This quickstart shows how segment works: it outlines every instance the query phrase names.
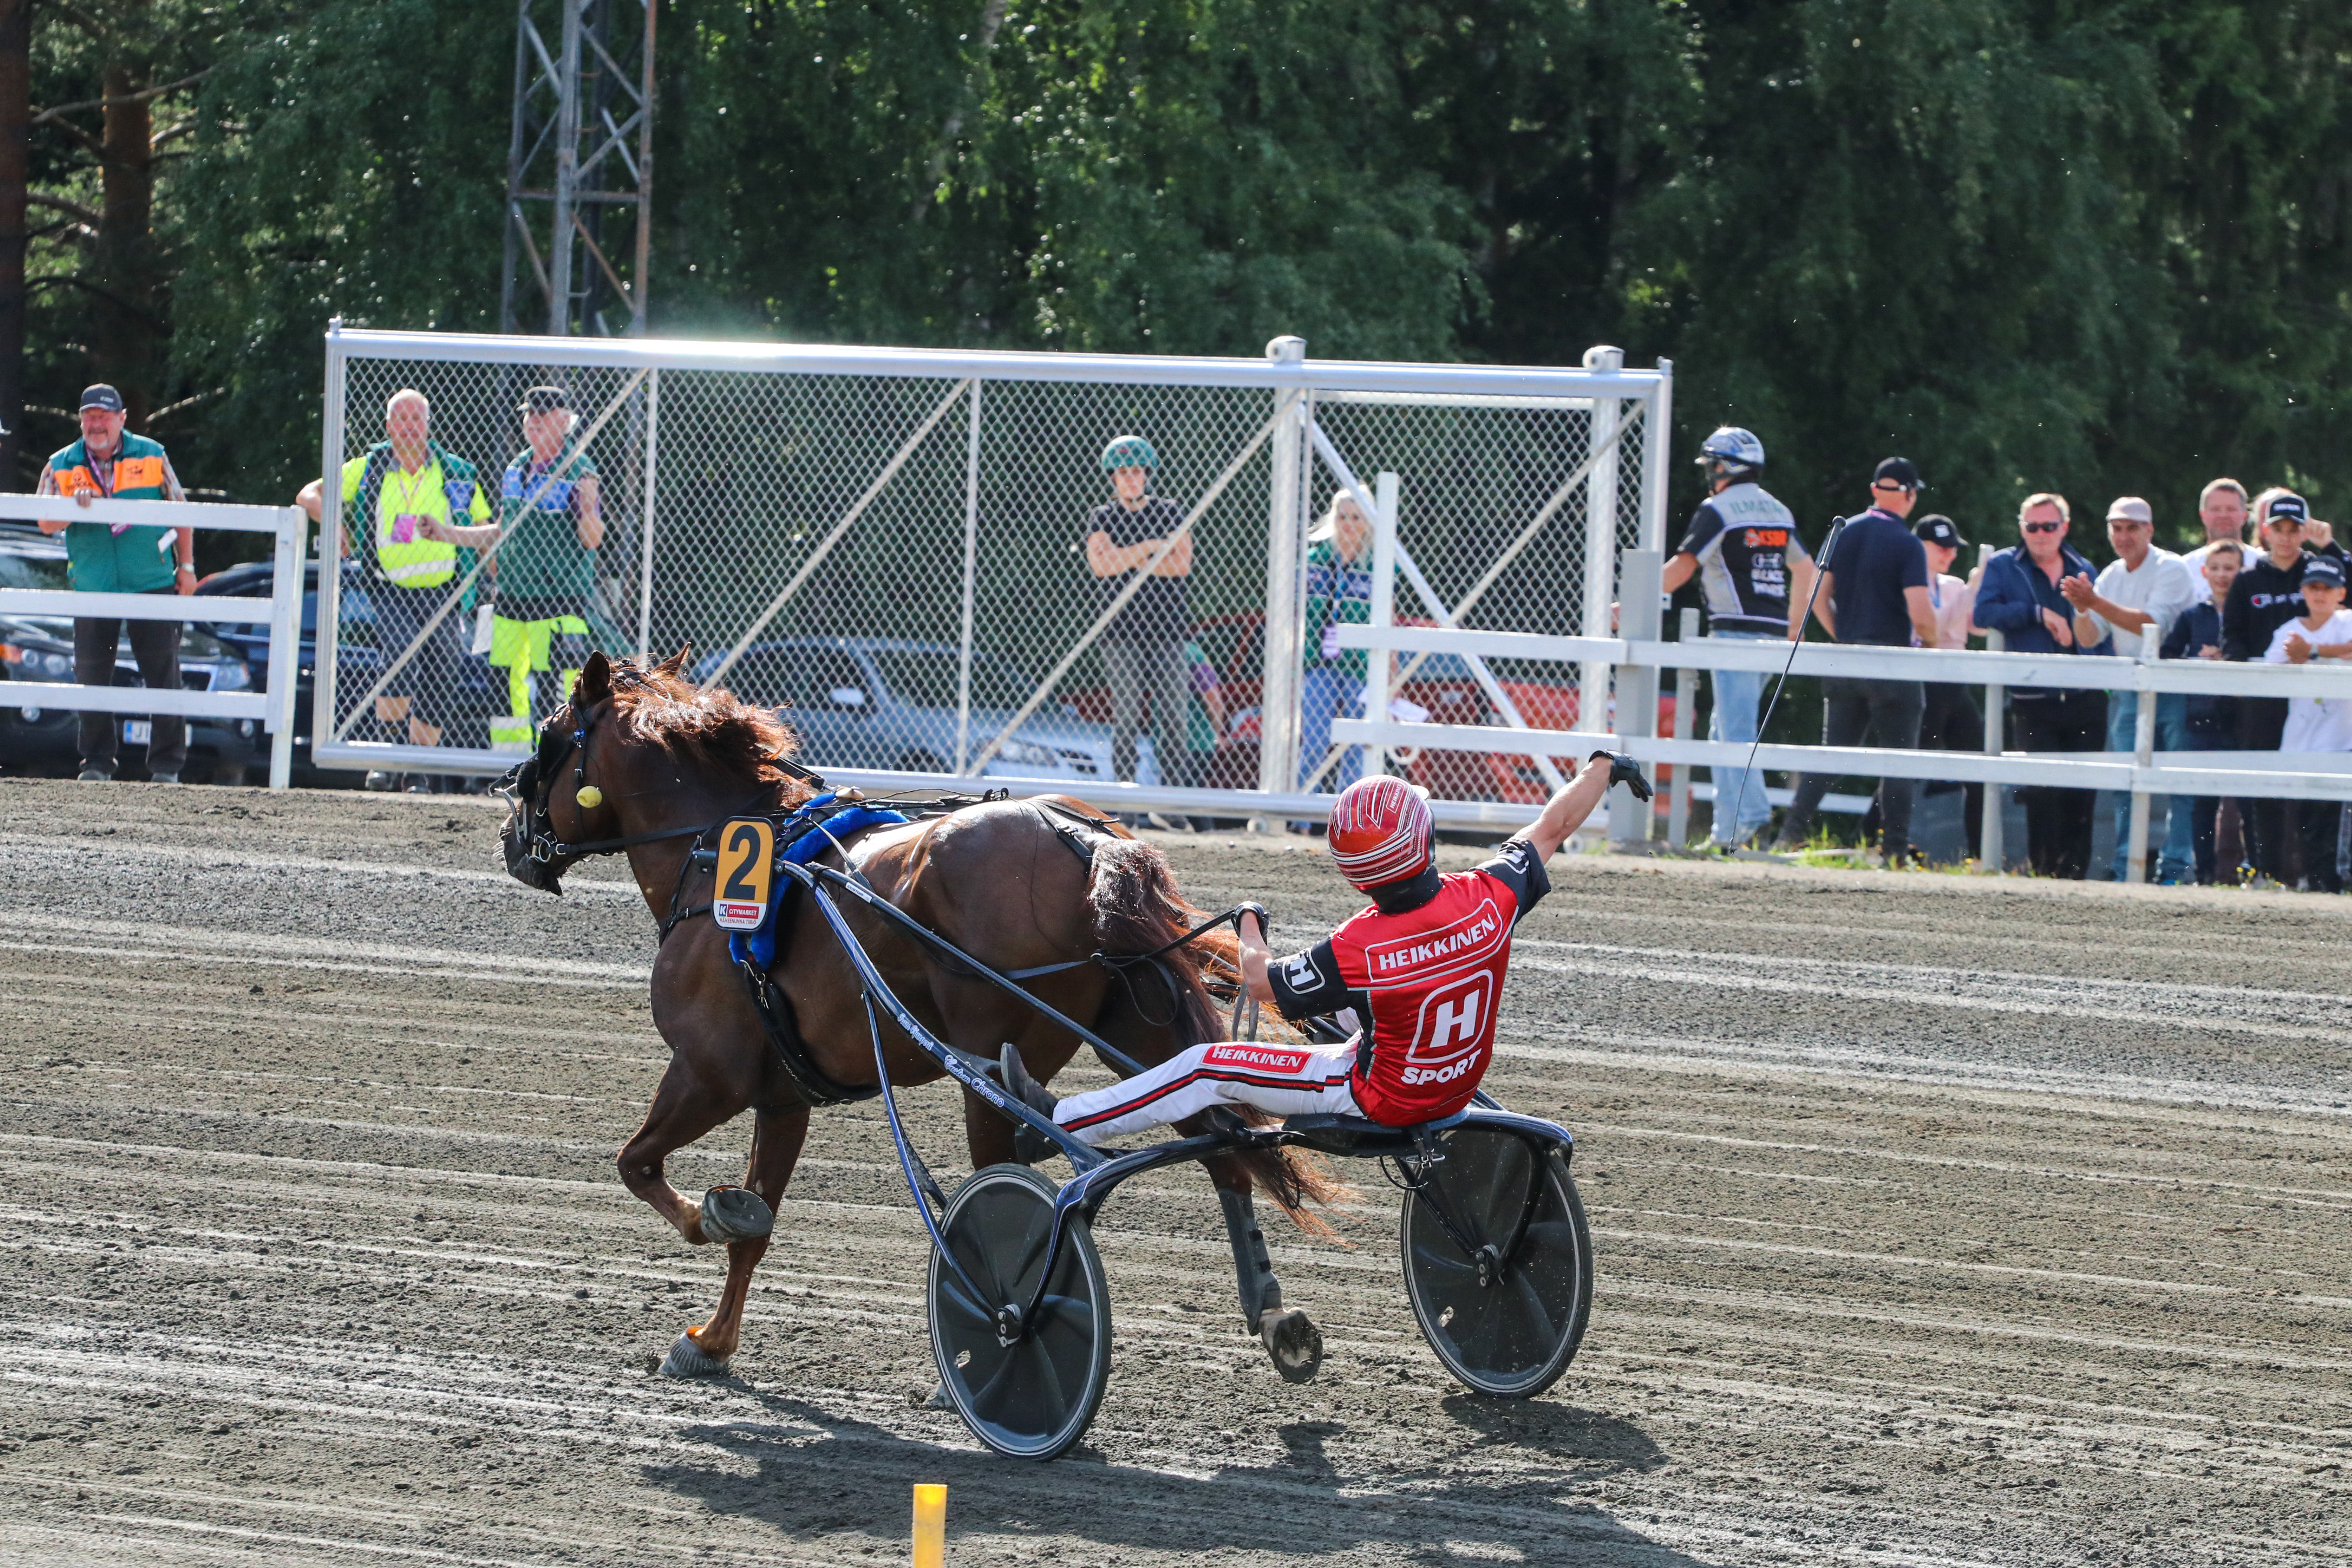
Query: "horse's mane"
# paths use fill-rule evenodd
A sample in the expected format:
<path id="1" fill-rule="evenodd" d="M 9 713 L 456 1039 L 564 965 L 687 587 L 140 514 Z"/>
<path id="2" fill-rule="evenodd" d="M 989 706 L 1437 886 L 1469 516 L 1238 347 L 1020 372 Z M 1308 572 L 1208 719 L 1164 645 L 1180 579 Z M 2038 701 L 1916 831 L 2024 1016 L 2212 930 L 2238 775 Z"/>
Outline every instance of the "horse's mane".
<path id="1" fill-rule="evenodd" d="M 698 687 L 683 676 L 684 649 L 648 668 L 628 657 L 613 660 L 613 686 L 615 717 L 629 738 L 664 748 L 683 762 L 738 782 L 746 792 L 765 785 L 784 785 L 789 801 L 806 797 L 807 788 L 777 763 L 799 751 L 799 737 L 771 710 L 738 698 L 722 687 Z"/>

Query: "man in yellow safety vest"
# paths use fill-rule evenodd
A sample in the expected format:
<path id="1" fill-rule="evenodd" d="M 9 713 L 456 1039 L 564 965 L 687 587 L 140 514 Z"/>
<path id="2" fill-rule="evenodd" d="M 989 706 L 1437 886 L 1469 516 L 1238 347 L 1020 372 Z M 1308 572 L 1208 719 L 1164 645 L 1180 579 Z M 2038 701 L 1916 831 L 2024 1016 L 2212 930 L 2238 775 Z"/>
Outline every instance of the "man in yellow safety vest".
<path id="1" fill-rule="evenodd" d="M 378 656 L 394 668 L 375 702 L 376 719 L 394 736 L 420 747 L 439 747 L 454 719 L 460 665 L 465 649 L 461 619 L 455 607 L 426 633 L 425 629 L 459 571 L 459 548 L 447 531 L 461 520 L 480 523 L 491 515 L 476 467 L 430 437 L 430 405 L 421 391 L 402 389 L 385 405 L 386 439 L 344 464 L 341 478 L 341 514 L 348 545 L 362 561 Z M 314 521 L 321 517 L 321 485 L 315 479 L 301 491 L 297 500 Z M 388 769 L 369 773 L 369 788 L 398 789 L 404 777 Z M 417 773 L 407 779 L 412 793 L 427 793 L 429 774 Z"/>

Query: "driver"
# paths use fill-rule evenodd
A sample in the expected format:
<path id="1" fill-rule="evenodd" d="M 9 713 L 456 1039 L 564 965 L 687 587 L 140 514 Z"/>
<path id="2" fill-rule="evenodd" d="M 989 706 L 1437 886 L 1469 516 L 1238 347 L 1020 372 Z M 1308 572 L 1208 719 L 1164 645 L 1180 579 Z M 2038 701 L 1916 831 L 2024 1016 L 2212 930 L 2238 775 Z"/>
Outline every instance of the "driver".
<path id="1" fill-rule="evenodd" d="M 1329 1047 L 1213 1041 L 1190 1047 L 1159 1067 L 1105 1089 L 1057 1100 L 1028 1076 L 1014 1046 L 1004 1046 L 999 1067 L 1006 1089 L 1081 1140 L 1097 1144 L 1154 1124 L 1172 1124 L 1216 1104 L 1249 1105 L 1276 1116 L 1344 1112 L 1397 1127 L 1449 1117 L 1470 1103 L 1492 1057 L 1497 1008 L 1516 923 L 1550 889 L 1544 864 L 1617 782 L 1646 802 L 1652 790 L 1631 757 L 1596 751 L 1573 780 L 1551 796 L 1536 821 L 1475 870 L 1441 874 L 1433 865 L 1433 820 L 1424 794 L 1394 776 L 1374 775 L 1350 784 L 1330 809 L 1327 843 L 1342 877 L 1371 898 L 1371 904 L 1309 949 L 1277 962 L 1266 945 L 1265 910 L 1249 905 L 1237 921 L 1244 980 L 1249 994 L 1294 1020 L 1352 1010 L 1362 1025 L 1353 1041 Z M 1045 1138 L 1024 1126 L 1016 1146 L 1024 1160 L 1054 1152 Z"/>

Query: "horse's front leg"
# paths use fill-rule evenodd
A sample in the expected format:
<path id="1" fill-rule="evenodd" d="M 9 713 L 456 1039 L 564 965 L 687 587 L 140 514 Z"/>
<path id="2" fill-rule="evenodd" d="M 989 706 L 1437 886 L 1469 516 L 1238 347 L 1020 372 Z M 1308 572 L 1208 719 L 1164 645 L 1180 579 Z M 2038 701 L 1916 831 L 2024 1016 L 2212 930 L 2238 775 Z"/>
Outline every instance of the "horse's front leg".
<path id="1" fill-rule="evenodd" d="M 694 1071 L 684 1057 L 673 1055 L 642 1126 L 620 1152 L 617 1162 L 622 1179 L 628 1189 L 655 1208 L 689 1244 L 703 1244 L 699 1203 L 678 1192 L 667 1179 L 663 1167 L 669 1153 L 696 1141 L 748 1107 L 751 1090 L 711 1085 Z"/>
<path id="2" fill-rule="evenodd" d="M 768 1249 L 771 1238 L 766 1235 L 729 1243 L 729 1268 L 719 1306 L 708 1322 L 688 1330 L 664 1363 L 663 1371 L 673 1375 L 706 1375 L 722 1372 L 740 1344 L 743 1316 L 753 1271 Z M 805 1141 L 810 1112 L 805 1105 L 759 1110 L 745 1184 L 773 1212 L 778 1206 Z"/>

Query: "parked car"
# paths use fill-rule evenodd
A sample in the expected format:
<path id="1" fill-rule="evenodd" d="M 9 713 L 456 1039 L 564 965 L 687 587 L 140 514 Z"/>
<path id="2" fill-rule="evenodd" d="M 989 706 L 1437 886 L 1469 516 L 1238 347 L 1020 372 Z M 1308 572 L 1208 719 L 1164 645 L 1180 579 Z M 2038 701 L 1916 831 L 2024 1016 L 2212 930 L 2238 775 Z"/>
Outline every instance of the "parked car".
<path id="1" fill-rule="evenodd" d="M 74 682 L 72 617 L 0 614 L 0 679 L 11 683 L 0 699 L 0 764 L 14 772 L 71 772 L 78 759 L 79 711 L 47 706 L 24 686 Z M 266 738 L 257 721 L 197 717 L 190 720 L 189 755 L 182 775 L 189 782 L 242 783 L 257 757 L 266 761 Z M 178 654 L 182 687 L 194 690 L 241 691 L 259 689 L 264 667 L 201 624 L 184 624 Z M 64 539 L 41 534 L 35 525 L 0 521 L 0 588 L 64 590 L 68 586 Z M 144 777 L 152 720 L 142 715 L 120 715 L 123 736 L 118 749 L 118 777 Z M 145 685 L 130 653 L 127 629 L 118 644 L 112 684 L 121 688 Z"/>
<path id="2" fill-rule="evenodd" d="M 1212 617 L 1195 624 L 1192 637 L 1219 674 L 1226 722 L 1205 781 L 1212 788 L 1257 788 L 1265 633 L 1263 611 L 1251 610 Z M 1406 777 L 1441 799 L 1489 800 L 1540 805 L 1549 789 L 1531 757 L 1423 747 L 1406 757 L 1391 753 Z M 1505 722 L 1465 661 L 1455 654 L 1427 657 L 1395 695 L 1427 710 L 1430 723 L 1490 725 Z M 1528 726 L 1572 731 L 1577 725 L 1579 695 L 1574 684 L 1496 678 Z M 1108 689 L 1097 687 L 1074 694 L 1071 703 L 1079 715 L 1107 722 L 1111 715 Z M 1673 697 L 1661 698 L 1661 732 L 1671 732 Z M 1433 625 L 1427 620 L 1400 619 L 1402 625 Z"/>
<path id="3" fill-rule="evenodd" d="M 721 683 L 747 700 L 773 707 L 801 735 L 803 757 L 812 766 L 951 773 L 957 748 L 959 650 L 953 645 L 898 639 L 855 637 L 798 637 L 754 643 Z M 987 775 L 1098 780 L 1109 775 L 1110 740 L 1108 726 L 1084 721 L 1064 705 L 1044 709 L 1025 721 L 983 769 Z M 1035 689 L 1035 680 L 1001 658 L 977 652 L 973 658 L 969 745 L 975 752 L 1003 729 Z M 724 656 L 713 653 L 698 662 L 695 679 L 707 683 Z"/>

